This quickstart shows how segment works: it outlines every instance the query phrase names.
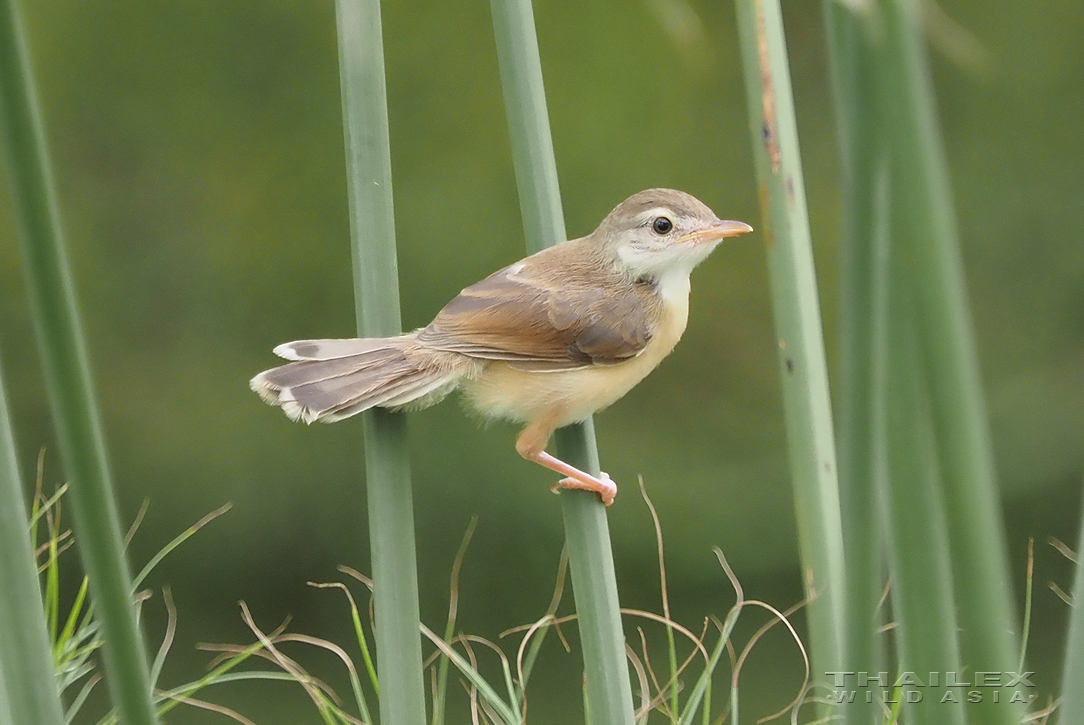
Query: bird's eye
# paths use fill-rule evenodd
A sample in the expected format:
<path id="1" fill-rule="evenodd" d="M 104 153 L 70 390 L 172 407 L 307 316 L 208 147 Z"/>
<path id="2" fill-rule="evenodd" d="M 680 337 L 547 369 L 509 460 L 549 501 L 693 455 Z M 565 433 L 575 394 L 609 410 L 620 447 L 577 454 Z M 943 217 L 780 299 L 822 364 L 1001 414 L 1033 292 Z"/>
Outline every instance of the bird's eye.
<path id="1" fill-rule="evenodd" d="M 652 223 L 652 228 L 654 232 L 660 235 L 668 234 L 673 228 L 673 224 L 670 219 L 664 216 L 659 216 L 654 219 Z"/>

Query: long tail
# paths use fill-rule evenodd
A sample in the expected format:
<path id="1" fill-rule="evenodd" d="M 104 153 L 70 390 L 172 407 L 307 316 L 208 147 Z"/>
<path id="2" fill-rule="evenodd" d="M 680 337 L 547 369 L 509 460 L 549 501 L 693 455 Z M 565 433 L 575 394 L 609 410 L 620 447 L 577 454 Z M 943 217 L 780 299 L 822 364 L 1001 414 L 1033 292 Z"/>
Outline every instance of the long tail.
<path id="1" fill-rule="evenodd" d="M 334 422 L 354 415 L 372 407 L 425 407 L 436 402 L 455 388 L 465 371 L 453 365 L 427 364 L 427 352 L 417 347 L 412 333 L 395 338 L 375 339 L 309 340 L 287 343 L 274 349 L 275 353 L 294 362 L 262 372 L 250 381 L 250 388 L 268 403 L 280 406 L 292 420 Z"/>

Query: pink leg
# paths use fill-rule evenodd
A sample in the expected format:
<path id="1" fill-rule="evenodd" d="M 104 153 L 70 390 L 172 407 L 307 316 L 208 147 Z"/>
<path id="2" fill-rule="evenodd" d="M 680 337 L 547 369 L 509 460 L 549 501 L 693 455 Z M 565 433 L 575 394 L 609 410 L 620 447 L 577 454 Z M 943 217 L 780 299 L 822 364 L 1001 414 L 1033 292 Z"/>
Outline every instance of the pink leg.
<path id="1" fill-rule="evenodd" d="M 617 490 L 616 485 L 605 472 L 596 477 L 578 469 L 548 453 L 543 449 L 553 431 L 546 418 L 540 418 L 527 426 L 517 440 L 517 451 L 526 459 L 537 463 L 566 477 L 553 487 L 554 491 L 561 488 L 584 490 L 595 492 L 599 495 L 604 505 L 608 506 L 613 503 Z"/>
<path id="2" fill-rule="evenodd" d="M 560 489 L 573 489 L 591 491 L 597 493 L 606 507 L 613 503 L 617 491 L 616 485 L 605 472 L 600 472 L 600 477 L 595 477 L 570 465 L 546 452 L 542 451 L 530 459 L 554 471 L 567 476 L 551 488 L 556 493 Z"/>
<path id="3" fill-rule="evenodd" d="M 557 457 L 545 452 L 545 444 L 550 442 L 558 411 L 549 411 L 535 419 L 521 432 L 516 440 L 516 451 L 527 459 L 567 477 L 557 483 L 554 489 L 579 489 L 583 491 L 594 491 L 607 507 L 614 502 L 614 498 L 617 494 L 617 485 L 605 473 L 596 478 L 574 466 L 569 465 Z"/>

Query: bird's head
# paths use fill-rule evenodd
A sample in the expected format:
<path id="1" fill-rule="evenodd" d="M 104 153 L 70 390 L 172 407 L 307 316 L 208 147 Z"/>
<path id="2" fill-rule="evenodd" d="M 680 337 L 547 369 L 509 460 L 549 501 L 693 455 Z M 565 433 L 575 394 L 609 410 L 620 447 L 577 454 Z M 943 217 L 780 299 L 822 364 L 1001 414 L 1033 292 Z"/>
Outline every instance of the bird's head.
<path id="1" fill-rule="evenodd" d="M 722 239 L 751 232 L 752 227 L 742 222 L 719 219 L 710 208 L 689 194 L 671 189 L 650 189 L 633 195 L 617 206 L 603 221 L 594 234 L 614 264 L 635 276 L 665 277 L 669 274 L 687 274 L 710 254 Z"/>

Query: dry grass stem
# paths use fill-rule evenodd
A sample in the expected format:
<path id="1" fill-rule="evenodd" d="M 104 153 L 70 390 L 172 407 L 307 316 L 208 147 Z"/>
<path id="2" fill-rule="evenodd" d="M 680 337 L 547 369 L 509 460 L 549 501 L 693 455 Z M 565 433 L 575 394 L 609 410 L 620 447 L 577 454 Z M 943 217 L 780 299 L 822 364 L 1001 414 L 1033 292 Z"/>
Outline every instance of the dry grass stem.
<path id="1" fill-rule="evenodd" d="M 657 677 L 650 662 L 650 658 L 647 646 L 646 637 L 642 627 L 637 626 L 637 630 L 641 644 L 642 660 L 642 664 L 645 675 L 649 677 L 657 693 L 662 693 L 663 689 L 658 682 Z M 664 712 L 667 716 L 672 716 L 673 714 L 669 706 L 665 704 L 665 700 L 663 700 Z M 635 656 L 635 652 L 630 649 L 630 658 Z M 654 701 L 648 703 L 655 707 Z M 644 691 L 649 693 L 649 689 Z M 647 685 L 646 680 L 643 684 Z"/>
<path id="2" fill-rule="evenodd" d="M 1053 699 L 1048 696 L 1047 706 L 1042 710 L 1027 715 L 1023 720 L 1025 722 L 1035 722 L 1039 725 L 1046 725 L 1049 718 L 1059 707 L 1061 699 Z"/>
<path id="3" fill-rule="evenodd" d="M 201 651 L 216 652 L 222 652 L 223 654 L 217 656 L 208 664 L 207 669 L 212 670 L 222 661 L 229 658 L 230 654 L 235 654 L 239 652 L 247 651 L 249 647 L 237 645 L 210 643 L 205 643 L 201 642 L 196 644 L 196 649 Z M 272 639 L 282 634 L 293 617 L 287 616 L 281 624 L 274 630 L 267 636 Z"/>
<path id="4" fill-rule="evenodd" d="M 124 544 L 126 548 L 133 539 L 145 517 L 150 505 L 150 498 L 144 498 L 137 514 L 124 537 Z"/>
<path id="5" fill-rule="evenodd" d="M 357 677 L 357 670 L 351 659 L 343 649 L 331 642 L 324 639 L 301 634 L 282 634 L 274 640 L 276 643 L 285 642 L 298 642 L 307 644 L 324 649 L 334 654 L 342 661 L 349 671 L 351 675 Z"/>
<path id="6" fill-rule="evenodd" d="M 735 591 L 737 602 L 734 607 L 739 608 L 744 601 L 744 592 L 735 574 L 729 564 L 720 548 L 714 546 L 713 550 L 719 562 Z"/>
<path id="7" fill-rule="evenodd" d="M 1077 554 L 1073 550 L 1060 540 L 1054 537 L 1050 537 L 1047 542 L 1073 564 L 1078 563 Z"/>
<path id="8" fill-rule="evenodd" d="M 226 716 L 243 725 L 255 725 L 257 724 L 243 716 L 230 708 L 183 695 L 172 694 L 159 690 L 155 690 L 157 695 L 194 707 L 218 713 Z"/>
<path id="9" fill-rule="evenodd" d="M 1034 538 L 1029 536 L 1028 545 L 1025 593 L 1025 603 L 1022 628 L 1020 657 L 1017 666 L 1017 672 L 1023 672 L 1024 668 L 1030 633 L 1034 576 Z"/>
<path id="10" fill-rule="evenodd" d="M 362 583 L 371 591 L 373 587 L 372 580 L 359 572 L 357 570 L 345 565 L 340 565 L 336 568 L 341 572 L 356 579 Z"/>
<path id="11" fill-rule="evenodd" d="M 347 598 L 356 630 L 355 633 L 362 656 L 374 690 L 379 697 L 379 683 L 376 676 L 375 667 L 364 634 L 361 628 L 357 605 L 349 588 L 340 582 L 318 583 L 309 581 L 308 585 L 318 589 L 335 588 L 341 590 Z M 370 615 L 371 615 L 372 600 L 370 596 Z"/>
<path id="12" fill-rule="evenodd" d="M 560 558 L 553 596 L 544 616 L 533 624 L 514 627 L 500 633 L 499 638 L 503 638 L 517 632 L 527 630 L 527 634 L 521 643 L 519 652 L 517 656 L 517 666 L 520 666 L 527 640 L 542 627 L 551 624 L 558 636 L 566 652 L 571 652 L 571 647 L 564 635 L 555 616 L 563 596 L 564 586 L 567 577 L 568 557 L 567 544 L 562 550 Z"/>
<path id="13" fill-rule="evenodd" d="M 1074 603 L 1073 598 L 1060 587 L 1056 582 L 1050 581 L 1048 584 L 1049 588 L 1066 604 L 1071 607 L 1075 606 Z"/>
<path id="14" fill-rule="evenodd" d="M 876 608 L 879 612 L 886 602 L 891 590 L 891 578 L 886 583 L 879 600 Z"/>
<path id="15" fill-rule="evenodd" d="M 53 546 L 66 541 L 71 537 L 72 533 L 71 529 L 67 529 L 55 537 L 44 543 L 37 548 L 34 553 L 36 558 L 42 556 Z M 57 551 L 57 556 L 68 547 L 71 543 L 64 543 L 66 544 Z"/>
<path id="16" fill-rule="evenodd" d="M 472 684 L 468 687 L 467 683 L 466 683 L 461 680 L 461 684 L 468 692 L 470 698 L 471 714 L 471 719 L 472 725 L 480 725 L 480 712 L 477 688 Z"/>
<path id="17" fill-rule="evenodd" d="M 656 684 L 657 691 L 656 699 L 665 698 L 669 689 L 674 685 L 679 683 L 679 679 L 682 673 L 686 670 L 698 653 L 702 653 L 704 651 L 702 647 L 698 649 L 694 649 L 678 667 L 676 667 L 670 679 L 665 682 L 661 688 Z M 702 644 L 706 635 L 711 622 L 711 618 L 705 618 L 704 627 L 698 641 Z M 725 646 L 728 647 L 731 653 L 731 663 L 733 667 L 733 649 L 730 640 L 726 640 Z M 705 660 L 705 665 L 710 666 L 710 658 Z M 668 709 L 667 711 L 673 716 L 672 710 Z"/>
<path id="18" fill-rule="evenodd" d="M 747 604 L 764 608 L 773 614 L 774 618 L 758 629 L 743 649 L 733 670 L 732 677 L 732 687 L 736 689 L 739 676 L 744 663 L 752 648 L 759 639 L 778 622 L 784 623 L 797 644 L 802 655 L 805 668 L 804 678 L 798 696 L 784 708 L 776 713 L 758 720 L 758 724 L 778 718 L 797 706 L 805 695 L 810 677 L 810 663 L 807 651 L 796 631 L 789 621 L 788 617 L 808 604 L 808 600 L 803 600 L 782 613 L 765 603 L 757 600 L 747 600 Z"/>
<path id="19" fill-rule="evenodd" d="M 167 615 L 166 629 L 162 641 L 152 665 L 150 674 L 152 686 L 156 686 L 166 659 L 174 641 L 178 621 L 177 612 L 169 586 L 162 589 L 163 600 Z"/>
<path id="20" fill-rule="evenodd" d="M 548 614 L 530 626 L 523 638 L 517 650 L 516 662 L 517 674 L 521 686 L 525 689 L 526 683 L 524 674 L 523 661 L 524 656 L 528 642 L 533 635 L 540 629 L 551 624 L 556 621 L 552 614 Z"/>
<path id="21" fill-rule="evenodd" d="M 641 706 L 634 713 L 635 722 L 639 723 L 643 717 L 646 722 L 646 717 L 653 707 L 653 702 L 647 677 L 647 666 L 640 660 L 635 651 L 630 645 L 626 644 L 626 654 L 637 676 L 640 692 Z M 643 650 L 646 656 L 646 641 Z M 641 639 L 643 642 L 643 635 L 641 630 Z"/>
<path id="22" fill-rule="evenodd" d="M 448 621 L 448 629 L 453 629 L 456 622 L 459 596 L 459 576 L 464 558 L 478 523 L 478 516 L 472 516 L 453 561 L 450 578 L 450 591 Z"/>
<path id="23" fill-rule="evenodd" d="M 370 626 L 375 632 L 375 622 L 374 601 L 372 596 L 373 585 L 371 579 L 363 575 L 353 568 L 344 565 L 340 565 L 336 568 L 341 572 L 356 579 L 365 585 L 368 589 L 370 593 L 370 598 L 368 604 L 368 610 Z"/>
<path id="24" fill-rule="evenodd" d="M 243 600 L 240 604 L 243 619 L 265 648 L 266 652 L 273 656 L 276 663 L 285 671 L 295 678 L 300 685 L 304 688 L 318 709 L 322 709 L 322 690 L 337 704 L 341 701 L 327 685 L 313 678 L 295 661 L 281 653 L 275 646 L 274 642 L 257 627 L 246 604 Z M 259 652 L 255 654 L 263 654 Z"/>

